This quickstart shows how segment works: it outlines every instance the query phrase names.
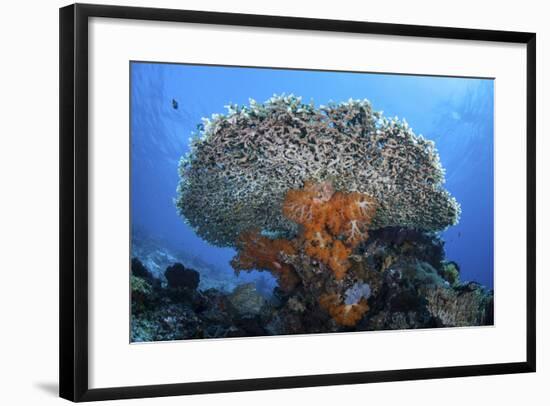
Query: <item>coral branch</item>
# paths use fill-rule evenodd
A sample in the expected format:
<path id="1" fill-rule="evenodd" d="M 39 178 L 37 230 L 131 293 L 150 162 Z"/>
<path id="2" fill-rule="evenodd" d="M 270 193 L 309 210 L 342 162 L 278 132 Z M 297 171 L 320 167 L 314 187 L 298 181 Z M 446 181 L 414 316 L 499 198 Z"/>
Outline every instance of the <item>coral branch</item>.
<path id="1" fill-rule="evenodd" d="M 366 299 L 362 299 L 358 302 L 354 304 L 347 304 L 343 303 L 339 296 L 335 294 L 328 294 L 320 297 L 319 302 L 320 306 L 325 309 L 338 324 L 349 327 L 355 326 L 358 322 L 369 309 Z"/>
<path id="2" fill-rule="evenodd" d="M 351 193 L 335 192 L 331 182 L 326 181 L 319 183 L 305 182 L 304 187 L 300 189 L 288 190 L 283 203 L 283 214 L 303 227 L 304 250 L 307 255 L 329 266 L 337 280 L 341 280 L 345 275 L 350 265 L 348 258 L 354 247 L 368 238 L 367 229 L 375 216 L 377 205 L 374 199 L 367 195 L 356 192 Z"/>
<path id="3" fill-rule="evenodd" d="M 374 199 L 369 196 L 357 192 L 351 193 L 335 192 L 331 182 L 326 181 L 321 183 L 305 182 L 303 189 L 288 190 L 282 205 L 284 215 L 301 226 L 300 232 L 294 240 L 272 239 L 261 235 L 259 231 L 247 231 L 241 234 L 236 244 L 239 254 L 231 261 L 235 271 L 256 269 L 269 271 L 278 278 L 282 290 L 291 291 L 299 282 L 299 277 L 292 265 L 286 262 L 284 256 L 290 256 L 302 253 L 325 266 L 322 270 L 330 270 L 335 281 L 343 281 L 351 266 L 350 257 L 354 248 L 368 237 L 367 230 L 376 212 L 377 205 Z M 340 325 L 353 326 L 368 309 L 365 299 L 353 304 L 341 303 L 338 296 L 325 294 L 318 302 Z"/>
<path id="4" fill-rule="evenodd" d="M 299 279 L 291 265 L 284 263 L 280 258 L 281 254 L 293 255 L 296 251 L 291 241 L 280 239 L 271 239 L 262 235 L 256 230 L 250 230 L 242 234 L 239 238 L 236 243 L 238 254 L 230 263 L 236 272 L 244 270 L 250 271 L 254 269 L 271 272 L 278 279 L 280 287 L 284 290 L 290 291 L 299 283 Z"/>

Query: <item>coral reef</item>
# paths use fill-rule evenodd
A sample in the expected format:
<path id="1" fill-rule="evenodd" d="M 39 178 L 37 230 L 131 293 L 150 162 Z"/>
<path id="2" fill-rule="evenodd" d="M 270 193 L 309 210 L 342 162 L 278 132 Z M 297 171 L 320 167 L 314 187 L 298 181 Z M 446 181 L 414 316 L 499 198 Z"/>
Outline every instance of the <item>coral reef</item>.
<path id="1" fill-rule="evenodd" d="M 140 310 L 136 309 L 144 309 L 145 303 L 151 295 L 153 290 L 152 285 L 148 281 L 141 277 L 131 275 L 130 280 L 131 287 L 132 305 L 136 312 Z"/>
<path id="2" fill-rule="evenodd" d="M 132 274 L 139 276 L 136 272 L 141 272 L 134 267 L 134 261 L 139 257 L 139 262 L 147 272 L 147 278 L 152 278 L 159 283 L 167 285 L 165 274 L 166 268 L 180 262 L 185 268 L 197 270 L 200 274 L 199 290 L 207 290 L 212 288 L 226 292 L 231 292 L 235 287 L 244 283 L 255 282 L 258 290 L 265 296 L 269 296 L 277 282 L 270 275 L 259 275 L 256 271 L 248 274 L 236 275 L 232 272 L 227 272 L 226 268 L 220 267 L 206 261 L 195 249 L 177 244 L 165 238 L 154 236 L 141 227 L 133 225 L 132 229 L 131 250 L 134 257 L 132 264 Z"/>
<path id="3" fill-rule="evenodd" d="M 292 242 L 284 239 L 270 239 L 269 237 L 263 236 L 256 230 L 251 230 L 242 233 L 236 243 L 238 254 L 230 263 L 237 273 L 243 270 L 251 271 L 255 269 L 263 271 L 270 271 L 278 280 L 279 284 L 284 290 L 289 291 L 293 289 L 299 281 L 298 277 L 291 266 L 281 261 L 280 254 L 292 255 L 296 251 Z"/>
<path id="4" fill-rule="evenodd" d="M 284 216 L 302 226 L 303 231 L 297 240 L 303 240 L 305 254 L 329 266 L 337 280 L 342 280 L 350 265 L 348 259 L 354 247 L 368 238 L 368 228 L 372 221 L 376 212 L 377 205 L 375 201 L 367 195 L 355 192 L 351 193 L 336 192 L 331 182 L 327 181 L 315 183 L 307 181 L 303 188 L 290 190 L 286 194 L 282 208 Z"/>
<path id="5" fill-rule="evenodd" d="M 492 324 L 493 315 L 492 311 L 493 305 L 493 297 L 486 295 L 482 287 L 474 282 L 470 282 L 456 289 L 446 289 L 442 287 L 435 289 L 422 289 L 428 303 L 427 306 L 430 312 L 437 320 L 439 325 L 446 326 L 455 326 L 459 327 Z"/>
<path id="6" fill-rule="evenodd" d="M 249 106 L 228 106 L 229 112 L 205 121 L 192 143 L 190 153 L 181 160 L 176 205 L 179 213 L 198 235 L 213 245 L 234 247 L 237 253 L 230 263 L 237 276 L 233 282 L 258 271 L 263 278 L 254 283 L 234 283 L 230 289 L 204 284 L 204 280 L 214 274 L 201 262 L 199 272 L 163 251 L 135 251 L 143 260 L 133 259 L 131 280 L 132 308 L 132 341 L 287 334 L 483 325 L 493 324 L 493 293 L 472 282 L 461 282 L 459 266 L 445 259 L 444 243 L 436 233 L 458 222 L 461 207 L 443 187 L 445 174 L 433 142 L 415 134 L 405 121 L 386 118 L 365 100 L 316 107 L 293 96 L 275 96 L 261 105 L 252 100 Z"/>
<path id="7" fill-rule="evenodd" d="M 207 338 L 251 336 L 269 334 L 263 325 L 267 325 L 268 303 L 256 290 L 253 284 L 238 285 L 230 294 L 216 289 L 197 290 L 198 283 L 169 285 L 161 284 L 160 279 L 153 276 L 154 282 L 149 282 L 142 277 L 131 274 L 131 283 L 132 304 L 131 311 L 131 342 L 139 342 Z M 133 257 L 132 264 L 138 271 L 146 269 L 139 259 Z M 176 269 L 181 272 L 181 264 L 175 264 L 168 267 L 165 273 Z M 196 273 L 196 270 L 186 269 L 187 274 Z"/>
<path id="8" fill-rule="evenodd" d="M 206 120 L 192 143 L 191 152 L 181 160 L 179 169 L 180 179 L 176 204 L 179 212 L 201 237 L 218 246 L 233 246 L 239 235 L 252 228 L 283 237 L 292 237 L 297 231 L 297 222 L 283 215 L 282 204 L 289 189 L 299 189 L 308 181 L 321 182 L 330 181 L 336 190 L 343 192 L 358 192 L 376 200 L 378 207 L 370 229 L 394 226 L 431 231 L 440 230 L 458 222 L 460 207 L 443 187 L 444 172 L 433 142 L 415 134 L 405 121 L 385 118 L 380 112 L 374 111 L 368 101 L 350 100 L 344 103 L 318 107 L 303 103 L 298 96 L 275 96 L 262 104 L 250 100 L 249 106 L 229 106 L 227 115 L 216 115 Z M 351 239 L 361 230 L 349 229 Z"/>
<path id="9" fill-rule="evenodd" d="M 364 299 L 351 303 L 343 303 L 343 296 L 349 301 L 351 289 L 344 295 L 339 291 L 348 286 L 343 281 L 351 264 L 349 258 L 354 248 L 368 237 L 368 227 L 375 215 L 377 205 L 373 198 L 357 192 L 347 193 L 335 191 L 331 182 L 326 181 L 321 183 L 306 182 L 303 188 L 290 190 L 286 194 L 282 207 L 284 215 L 300 225 L 300 232 L 294 240 L 274 239 L 260 235 L 259 231 L 247 231 L 240 236 L 237 242 L 238 255 L 231 262 L 235 271 L 259 269 L 269 271 L 278 278 L 280 286 L 285 292 L 291 292 L 299 282 L 307 289 L 310 296 L 318 299 L 320 305 L 341 325 L 353 326 L 369 308 Z M 291 258 L 301 256 L 303 261 L 316 261 L 318 267 L 309 273 L 303 273 L 304 266 L 293 263 Z M 355 289 L 364 289 L 364 285 L 355 285 Z M 333 278 L 326 278 L 328 272 L 332 273 Z"/>
<path id="10" fill-rule="evenodd" d="M 334 294 L 321 296 L 319 302 L 322 307 L 327 310 L 333 319 L 339 324 L 343 326 L 354 326 L 361 319 L 368 309 L 368 305 L 366 299 L 361 299 L 356 303 L 349 304 L 343 303 L 338 295 Z"/>
<path id="11" fill-rule="evenodd" d="M 457 263 L 453 261 L 448 261 L 443 264 L 443 268 L 441 273 L 442 277 L 452 285 L 456 285 L 459 281 L 459 275 L 460 271 L 459 267 Z"/>
<path id="12" fill-rule="evenodd" d="M 458 276 L 452 284 L 446 277 L 449 264 L 444 258 L 442 240 L 433 234 L 397 228 L 370 231 L 369 238 L 357 246 L 349 258 L 350 266 L 343 280 L 337 280 L 328 266 L 297 250 L 292 255 L 278 254 L 278 260 L 292 268 L 301 279 L 290 291 L 276 287 L 269 298 L 262 298 L 255 286 L 248 284 L 239 285 L 229 292 L 211 288 L 201 290 L 202 282 L 197 289 L 171 287 L 149 272 L 139 259 L 132 260 L 131 290 L 132 298 L 131 341 L 150 341 L 315 333 L 350 331 L 365 331 L 489 325 L 493 324 L 493 293 L 472 282 L 460 282 Z"/>
<path id="13" fill-rule="evenodd" d="M 266 302 L 264 298 L 256 289 L 254 283 L 247 283 L 236 287 L 232 293 L 228 297 L 228 299 L 231 304 L 237 311 L 240 315 L 252 316 L 260 314 L 261 311 Z"/>

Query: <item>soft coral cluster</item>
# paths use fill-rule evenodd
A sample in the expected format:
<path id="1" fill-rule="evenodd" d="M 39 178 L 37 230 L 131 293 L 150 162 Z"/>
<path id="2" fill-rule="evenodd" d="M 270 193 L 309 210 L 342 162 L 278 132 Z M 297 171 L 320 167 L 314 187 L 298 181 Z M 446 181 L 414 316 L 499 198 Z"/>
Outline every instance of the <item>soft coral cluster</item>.
<path id="1" fill-rule="evenodd" d="M 230 263 L 237 273 L 242 270 L 251 270 L 255 269 L 269 271 L 278 279 L 280 287 L 286 291 L 290 291 L 299 283 L 299 279 L 291 265 L 287 264 L 281 260 L 280 254 L 292 255 L 296 253 L 296 249 L 292 241 L 281 239 L 271 239 L 260 234 L 259 230 L 251 230 L 241 234 L 236 243 L 238 254 Z"/>
<path id="2" fill-rule="evenodd" d="M 349 258 L 354 248 L 368 237 L 368 228 L 376 213 L 377 203 L 371 196 L 356 192 L 337 192 L 330 181 L 316 183 L 306 181 L 303 188 L 289 190 L 286 194 L 282 207 L 283 215 L 301 226 L 298 236 L 294 240 L 272 239 L 262 235 L 257 231 L 248 231 L 241 234 L 237 241 L 238 255 L 231 261 L 235 271 L 256 269 L 269 271 L 277 277 L 282 290 L 291 291 L 301 280 L 292 265 L 285 262 L 284 256 L 296 255 L 301 252 L 328 268 L 337 282 L 343 280 L 351 265 Z M 326 293 L 319 297 L 318 302 L 339 324 L 347 326 L 354 325 L 368 309 L 365 299 L 351 305 L 343 302 L 338 294 Z"/>
<path id="3" fill-rule="evenodd" d="M 377 206 L 375 200 L 368 195 L 356 192 L 347 193 L 335 191 L 331 183 L 327 182 L 316 183 L 306 182 L 302 189 L 291 190 L 287 192 L 283 205 L 283 215 L 303 227 L 302 238 L 306 254 L 328 266 L 332 271 L 337 280 L 341 280 L 345 275 L 350 265 L 348 258 L 355 246 L 368 238 L 368 227 L 375 215 Z"/>
<path id="4" fill-rule="evenodd" d="M 321 296 L 319 300 L 321 307 L 325 309 L 338 324 L 349 327 L 357 325 L 356 324 L 369 309 L 366 299 L 362 298 L 359 302 L 351 304 L 343 303 L 339 295 L 335 294 L 327 294 Z"/>

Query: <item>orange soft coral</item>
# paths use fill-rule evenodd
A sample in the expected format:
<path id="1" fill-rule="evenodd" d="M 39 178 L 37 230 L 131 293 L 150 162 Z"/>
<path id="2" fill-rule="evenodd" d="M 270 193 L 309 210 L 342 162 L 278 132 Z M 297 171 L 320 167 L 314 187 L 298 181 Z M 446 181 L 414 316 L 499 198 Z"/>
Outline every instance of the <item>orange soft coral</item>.
<path id="1" fill-rule="evenodd" d="M 367 195 L 356 192 L 348 193 L 336 192 L 329 202 L 330 206 L 330 215 L 327 220 L 327 225 L 333 234 L 338 235 L 342 235 L 345 239 L 347 245 L 354 247 L 368 238 L 367 228 L 370 224 L 375 215 L 377 206 L 375 200 Z"/>
<path id="2" fill-rule="evenodd" d="M 294 240 L 272 239 L 261 235 L 259 231 L 248 231 L 241 234 L 236 243 L 238 254 L 231 262 L 235 271 L 256 269 L 269 271 L 278 278 L 280 287 L 284 290 L 291 291 L 299 282 L 299 278 L 292 265 L 285 263 L 282 254 L 295 255 L 299 250 L 311 258 L 325 265 L 332 273 L 336 280 L 343 280 L 351 265 L 349 257 L 356 246 L 368 238 L 367 230 L 376 212 L 376 202 L 372 197 L 356 192 L 347 193 L 335 191 L 330 182 L 311 183 L 306 181 L 302 189 L 289 190 L 285 197 L 282 210 L 285 217 L 301 226 L 300 234 Z M 337 294 L 322 296 L 319 300 L 320 305 L 327 310 L 339 324 L 353 327 L 368 309 L 367 301 L 363 299 L 357 303 L 349 305 L 342 302 Z"/>
<path id="3" fill-rule="evenodd" d="M 337 294 L 325 294 L 319 298 L 319 303 L 321 307 L 325 309 L 338 324 L 350 327 L 355 326 L 358 322 L 369 309 L 366 299 L 362 298 L 358 303 L 352 304 L 347 304 L 343 303 Z"/>
<path id="4" fill-rule="evenodd" d="M 330 251 L 330 257 L 328 263 L 329 266 L 333 272 L 336 279 L 339 280 L 343 279 L 347 271 L 350 267 L 350 263 L 348 259 L 351 254 L 352 250 L 344 245 L 342 241 L 338 240 L 334 240 L 333 244 Z"/>
<path id="5" fill-rule="evenodd" d="M 328 262 L 330 258 L 330 251 L 332 244 L 333 240 L 331 235 L 324 230 L 307 229 L 304 231 L 303 238 L 304 250 L 307 255 L 312 258 L 324 263 Z"/>
<path id="6" fill-rule="evenodd" d="M 301 225 L 307 225 L 313 223 L 317 223 L 322 220 L 325 214 L 325 203 L 330 200 L 334 193 L 334 190 L 330 182 L 323 182 L 319 183 L 305 182 L 302 189 L 289 190 L 285 197 L 282 208 L 283 214 L 289 219 Z"/>
<path id="7" fill-rule="evenodd" d="M 302 189 L 288 191 L 283 202 L 283 214 L 289 219 L 303 226 L 303 233 L 304 249 L 307 255 L 327 265 L 333 272 L 336 279 L 343 279 L 350 265 L 348 258 L 353 248 L 368 238 L 367 228 L 376 213 L 376 201 L 368 195 L 355 192 L 349 193 L 335 192 L 330 182 L 312 183 L 307 181 Z"/>
<path id="8" fill-rule="evenodd" d="M 262 235 L 256 230 L 250 230 L 241 234 L 237 242 L 238 255 L 231 262 L 232 267 L 238 272 L 242 270 L 250 270 L 255 269 L 268 271 L 278 278 L 279 284 L 283 290 L 290 291 L 298 284 L 299 280 L 295 272 L 291 266 L 281 261 L 280 256 L 282 254 L 292 255 L 296 253 L 296 249 L 291 241 L 282 239 L 271 239 Z"/>

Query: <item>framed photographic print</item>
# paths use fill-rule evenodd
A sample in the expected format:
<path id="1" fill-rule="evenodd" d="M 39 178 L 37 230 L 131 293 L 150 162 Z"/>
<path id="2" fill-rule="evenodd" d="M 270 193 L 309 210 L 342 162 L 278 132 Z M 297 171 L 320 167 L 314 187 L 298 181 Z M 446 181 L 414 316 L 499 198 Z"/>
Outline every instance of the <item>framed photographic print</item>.
<path id="1" fill-rule="evenodd" d="M 535 372 L 535 33 L 526 33 L 270 16 L 77 4 L 60 9 L 60 396 L 75 401 L 83 401 L 530 372 Z"/>

